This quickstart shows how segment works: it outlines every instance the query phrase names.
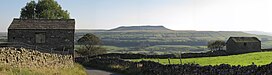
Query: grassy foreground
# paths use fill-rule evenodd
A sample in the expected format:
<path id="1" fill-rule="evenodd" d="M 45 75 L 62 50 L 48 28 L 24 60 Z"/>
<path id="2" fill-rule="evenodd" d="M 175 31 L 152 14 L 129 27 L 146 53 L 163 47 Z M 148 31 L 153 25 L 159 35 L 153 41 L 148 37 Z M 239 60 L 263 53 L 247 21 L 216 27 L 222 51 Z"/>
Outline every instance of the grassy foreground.
<path id="1" fill-rule="evenodd" d="M 9 66 L 1 66 L 0 64 L 0 75 L 87 75 L 87 73 L 85 71 L 84 67 L 79 64 L 75 64 L 75 66 L 74 67 L 66 68 L 49 68 L 51 69 L 47 68 L 12 68 Z"/>
<path id="2" fill-rule="evenodd" d="M 182 60 L 183 65 L 185 63 L 196 63 L 202 65 L 217 65 L 221 64 L 225 63 L 223 64 L 238 65 L 243 65 L 241 66 L 251 65 L 253 61 L 255 63 L 253 64 L 259 65 L 263 65 L 268 64 L 272 62 L 272 52 L 257 52 L 253 53 L 244 54 L 236 55 L 226 56 L 210 57 L 195 58 L 191 58 L 183 59 Z M 158 61 L 163 64 L 169 64 L 168 59 L 133 59 L 131 60 L 137 62 L 143 60 L 148 60 L 158 62 Z M 180 64 L 180 59 L 170 59 L 170 63 L 173 64 Z"/>

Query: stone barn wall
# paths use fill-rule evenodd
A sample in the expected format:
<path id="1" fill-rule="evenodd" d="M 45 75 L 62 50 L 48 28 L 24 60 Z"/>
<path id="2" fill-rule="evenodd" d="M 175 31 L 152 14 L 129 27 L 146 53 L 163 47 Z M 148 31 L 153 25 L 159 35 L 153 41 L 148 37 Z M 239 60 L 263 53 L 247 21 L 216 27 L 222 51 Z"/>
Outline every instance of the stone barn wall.
<path id="1" fill-rule="evenodd" d="M 68 30 L 61 29 L 63 30 L 51 29 L 44 30 L 40 29 L 38 30 L 30 29 L 9 29 L 8 34 L 8 41 L 11 42 L 26 43 L 24 44 L 31 45 L 27 47 L 32 47 L 34 50 L 37 45 L 38 49 L 41 48 L 44 50 L 50 50 L 59 51 L 63 51 L 63 50 L 67 51 L 71 54 L 73 53 L 74 45 L 74 30 Z M 38 43 L 36 42 L 36 38 L 35 34 L 37 34 L 38 33 L 44 33 L 45 35 L 45 39 L 44 43 Z"/>
<path id="2" fill-rule="evenodd" d="M 56 51 L 66 51 L 66 53 L 73 54 L 74 50 L 74 43 L 75 23 L 75 19 L 20 19 L 14 18 L 8 29 L 8 43 L 21 43 L 19 44 L 24 45 L 23 47 L 34 49 Z M 13 46 L 20 48 L 20 46 L 14 46 L 18 44 L 16 44 L 8 47 L 15 47 Z"/>
<path id="3" fill-rule="evenodd" d="M 250 52 L 254 52 L 261 51 L 261 42 L 257 39 L 253 41 L 249 40 L 251 41 L 244 41 L 240 42 L 242 41 L 237 42 L 232 39 L 230 39 L 227 41 L 226 48 L 228 53 L 233 54 L 246 53 Z M 252 38 L 256 39 L 253 37 L 243 37 L 246 38 Z M 234 37 L 237 38 L 239 37 Z"/>

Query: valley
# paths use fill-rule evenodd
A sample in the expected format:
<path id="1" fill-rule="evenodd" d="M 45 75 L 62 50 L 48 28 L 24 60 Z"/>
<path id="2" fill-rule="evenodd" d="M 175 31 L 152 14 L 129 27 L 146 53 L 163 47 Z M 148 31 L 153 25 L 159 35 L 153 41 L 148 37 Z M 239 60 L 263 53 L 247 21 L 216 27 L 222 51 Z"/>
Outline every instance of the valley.
<path id="1" fill-rule="evenodd" d="M 217 40 L 221 40 L 225 41 L 230 37 L 255 37 L 259 38 L 262 42 L 262 49 L 270 49 L 272 44 L 272 36 L 251 34 L 240 31 L 199 31 L 187 30 L 189 31 L 183 30 L 172 30 L 159 26 L 161 27 L 147 27 L 147 29 L 145 25 L 145 27 L 125 27 L 117 28 L 109 30 L 99 30 L 81 29 L 77 29 L 75 33 L 75 40 L 74 38 L 76 48 L 79 47 L 76 41 L 85 34 L 90 33 L 97 35 L 102 41 L 102 47 L 106 48 L 107 49 L 109 53 L 131 53 L 152 54 L 168 54 L 181 53 L 179 52 L 186 53 L 195 53 L 206 52 L 210 50 L 207 47 L 207 43 L 210 41 Z M 1 32 L 0 35 L 0 42 L 6 42 L 7 40 L 7 32 Z"/>
<path id="2" fill-rule="evenodd" d="M 103 44 L 105 48 L 106 48 L 112 53 L 132 53 L 153 54 L 166 54 L 181 53 L 179 52 L 186 53 L 193 53 L 206 52 L 210 50 L 206 47 L 209 41 L 220 40 L 226 41 L 229 37 L 258 37 L 262 42 L 262 49 L 266 49 L 271 48 L 272 42 L 272 36 L 251 34 L 240 31 L 197 31 L 189 30 L 191 31 L 179 30 L 171 30 L 164 27 L 158 26 L 160 27 L 152 26 L 155 28 L 149 27 L 145 28 L 140 26 L 134 26 L 130 27 L 121 27 L 109 30 L 76 30 L 75 39 L 76 40 L 80 37 L 87 33 L 91 33 L 96 35 L 101 38 Z"/>

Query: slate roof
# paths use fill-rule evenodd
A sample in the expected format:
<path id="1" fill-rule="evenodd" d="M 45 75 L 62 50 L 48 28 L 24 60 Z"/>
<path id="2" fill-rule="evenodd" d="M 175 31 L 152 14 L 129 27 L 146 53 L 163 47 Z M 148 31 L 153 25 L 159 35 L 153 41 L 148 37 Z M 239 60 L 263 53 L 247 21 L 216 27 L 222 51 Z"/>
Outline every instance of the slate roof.
<path id="1" fill-rule="evenodd" d="M 254 37 L 231 37 L 227 40 L 233 40 L 235 42 L 261 42 L 258 38 Z"/>
<path id="2" fill-rule="evenodd" d="M 8 29 L 75 29 L 75 20 L 73 19 L 15 19 L 17 18 L 13 19 L 13 21 L 10 25 Z"/>

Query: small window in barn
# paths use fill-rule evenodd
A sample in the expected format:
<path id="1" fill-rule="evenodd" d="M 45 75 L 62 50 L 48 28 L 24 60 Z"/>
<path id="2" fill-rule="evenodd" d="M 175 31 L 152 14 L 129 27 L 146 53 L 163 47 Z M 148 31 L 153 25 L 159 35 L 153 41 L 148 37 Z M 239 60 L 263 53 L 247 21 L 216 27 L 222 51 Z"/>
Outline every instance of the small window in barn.
<path id="1" fill-rule="evenodd" d="M 35 36 L 36 41 L 35 39 L 36 43 L 45 43 L 45 33 L 36 33 Z"/>
<path id="2" fill-rule="evenodd" d="M 15 37 L 12 38 L 15 39 Z"/>
<path id="3" fill-rule="evenodd" d="M 248 45 L 246 44 L 248 43 L 244 43 L 244 46 Z"/>

